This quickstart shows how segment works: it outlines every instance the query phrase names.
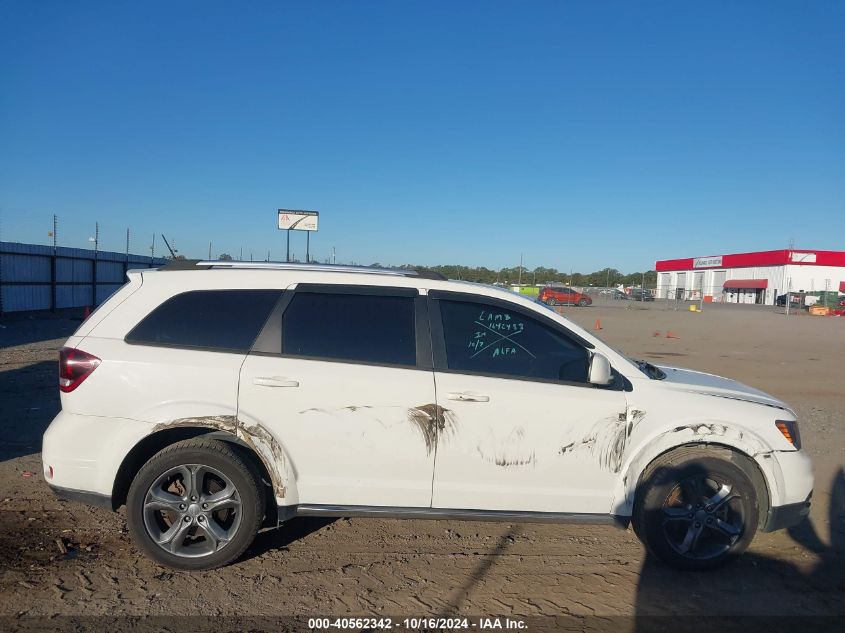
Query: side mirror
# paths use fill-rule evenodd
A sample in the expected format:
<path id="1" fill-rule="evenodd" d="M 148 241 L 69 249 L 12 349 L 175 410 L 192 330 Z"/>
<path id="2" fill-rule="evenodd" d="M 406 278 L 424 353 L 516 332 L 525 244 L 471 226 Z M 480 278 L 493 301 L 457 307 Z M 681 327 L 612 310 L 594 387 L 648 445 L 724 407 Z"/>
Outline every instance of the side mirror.
<path id="1" fill-rule="evenodd" d="M 609 385 L 612 381 L 612 373 L 610 364 L 606 357 L 598 353 L 594 353 L 590 361 L 589 378 L 589 383 L 597 385 Z"/>

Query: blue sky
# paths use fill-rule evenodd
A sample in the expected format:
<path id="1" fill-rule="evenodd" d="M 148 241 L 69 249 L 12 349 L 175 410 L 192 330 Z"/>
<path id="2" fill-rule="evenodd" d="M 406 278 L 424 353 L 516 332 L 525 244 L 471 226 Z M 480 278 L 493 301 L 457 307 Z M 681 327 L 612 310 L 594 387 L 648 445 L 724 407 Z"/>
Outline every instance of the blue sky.
<path id="1" fill-rule="evenodd" d="M 785 247 L 791 238 L 801 248 L 845 249 L 845 2 L 297 2 L 42 2 L 0 0 L 0 233 L 3 240 L 48 243 L 53 213 L 59 215 L 59 243 L 83 247 L 99 220 L 102 249 L 122 250 L 127 226 L 131 228 L 133 252 L 148 252 L 152 233 L 164 233 L 186 256 L 205 257 L 211 240 L 214 252 L 283 258 L 285 235 L 274 227 L 278 207 L 320 210 L 321 230 L 312 236 L 312 254 L 323 260 L 336 246 L 338 261 L 514 266 L 523 252 L 526 264 L 587 271 L 612 266 L 627 272 L 652 267 L 655 259 Z M 292 236 L 292 251 L 304 255 L 304 234 Z"/>

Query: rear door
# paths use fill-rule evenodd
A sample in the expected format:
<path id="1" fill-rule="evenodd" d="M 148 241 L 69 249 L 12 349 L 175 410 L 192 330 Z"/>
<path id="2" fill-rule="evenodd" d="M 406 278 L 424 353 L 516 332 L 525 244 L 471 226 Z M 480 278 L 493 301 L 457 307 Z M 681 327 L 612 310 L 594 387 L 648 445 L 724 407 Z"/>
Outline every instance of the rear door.
<path id="1" fill-rule="evenodd" d="M 433 507 L 443 508 L 607 514 L 610 509 L 612 488 L 622 463 L 626 434 L 626 400 L 621 383 L 605 389 L 588 384 L 589 345 L 568 333 L 561 325 L 530 310 L 502 300 L 448 292 L 431 292 L 432 334 L 440 423 L 435 466 Z"/>
<path id="2" fill-rule="evenodd" d="M 425 302 L 416 289 L 313 284 L 297 286 L 278 306 L 241 369 L 238 416 L 243 424 L 262 424 L 284 448 L 295 476 L 299 503 L 325 505 L 430 507 L 434 457 L 434 422 L 435 396 Z"/>

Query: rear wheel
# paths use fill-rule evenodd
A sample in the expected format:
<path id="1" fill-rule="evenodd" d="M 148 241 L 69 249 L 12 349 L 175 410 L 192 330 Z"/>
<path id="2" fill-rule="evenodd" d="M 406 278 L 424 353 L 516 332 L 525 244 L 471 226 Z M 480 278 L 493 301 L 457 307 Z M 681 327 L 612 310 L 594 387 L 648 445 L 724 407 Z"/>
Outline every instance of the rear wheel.
<path id="1" fill-rule="evenodd" d="M 712 569 L 730 562 L 746 549 L 755 535 L 759 518 L 758 500 L 749 469 L 754 467 L 746 459 L 727 450 L 703 447 L 676 451 L 660 457 L 649 467 L 635 503 L 634 529 L 651 553 L 673 567 L 691 570 Z"/>
<path id="2" fill-rule="evenodd" d="M 225 565 L 241 555 L 253 540 L 263 518 L 264 492 L 254 466 L 236 453 L 224 442 L 197 438 L 176 443 L 160 451 L 142 467 L 132 482 L 127 498 L 127 522 L 132 539 L 149 556 L 160 564 L 187 570 L 206 570 Z"/>

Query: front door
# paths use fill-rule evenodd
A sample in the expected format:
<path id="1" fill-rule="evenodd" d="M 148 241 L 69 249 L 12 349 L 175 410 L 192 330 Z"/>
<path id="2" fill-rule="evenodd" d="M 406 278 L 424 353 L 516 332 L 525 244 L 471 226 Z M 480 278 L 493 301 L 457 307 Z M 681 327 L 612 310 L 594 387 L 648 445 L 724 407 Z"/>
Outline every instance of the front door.
<path id="1" fill-rule="evenodd" d="M 268 322 L 259 340 L 262 351 L 250 353 L 241 370 L 238 414 L 242 424 L 262 424 L 286 451 L 300 504 L 430 507 L 434 457 L 431 415 L 435 407 L 435 392 L 430 360 L 428 341 L 427 321 L 416 312 L 426 308 L 416 289 L 349 286 L 298 286 L 280 316 L 281 305 L 270 319 L 281 319 L 281 323 Z M 425 331 L 417 333 L 417 321 Z"/>
<path id="2" fill-rule="evenodd" d="M 433 497 L 434 508 L 447 508 L 605 514 L 610 512 L 612 490 L 622 463 L 627 436 L 626 399 L 621 387 L 598 388 L 587 383 L 590 358 L 589 344 L 569 334 L 562 325 L 504 301 L 440 292 L 431 294 L 435 374 L 441 429 L 437 444 Z"/>

